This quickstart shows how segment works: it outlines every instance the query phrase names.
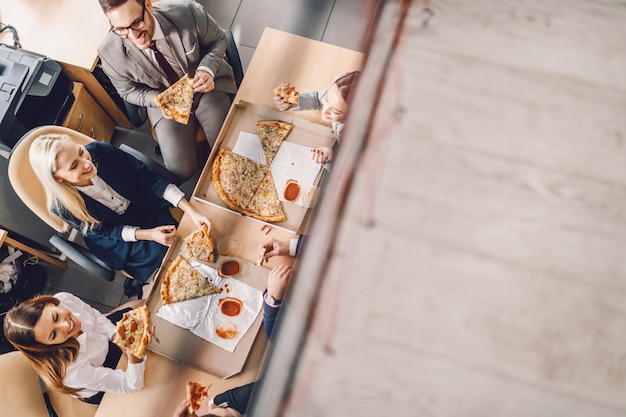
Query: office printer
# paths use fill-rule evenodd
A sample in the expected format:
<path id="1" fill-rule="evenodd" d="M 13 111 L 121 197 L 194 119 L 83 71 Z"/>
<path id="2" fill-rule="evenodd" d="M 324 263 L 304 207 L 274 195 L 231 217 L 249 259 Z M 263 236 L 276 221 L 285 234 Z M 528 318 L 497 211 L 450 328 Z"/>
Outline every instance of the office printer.
<path id="1" fill-rule="evenodd" d="M 74 101 L 74 97 L 72 93 L 72 83 L 68 76 L 62 72 L 61 66 L 56 62 L 44 56 L 28 51 L 20 49 L 13 49 L 0 44 L 0 149 L 9 152 L 24 133 L 35 127 L 49 124 L 62 125 L 66 116 Z"/>

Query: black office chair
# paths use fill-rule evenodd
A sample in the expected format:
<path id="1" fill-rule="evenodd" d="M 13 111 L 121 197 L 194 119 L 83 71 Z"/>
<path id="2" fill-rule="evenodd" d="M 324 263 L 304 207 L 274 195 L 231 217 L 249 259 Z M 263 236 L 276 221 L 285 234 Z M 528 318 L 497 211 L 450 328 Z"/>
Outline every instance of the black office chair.
<path id="1" fill-rule="evenodd" d="M 236 43 L 233 36 L 232 31 L 230 29 L 225 30 L 228 41 L 226 53 L 226 59 L 233 69 L 237 89 L 239 88 L 244 76 L 244 72 Z M 132 124 L 136 127 L 142 126 L 148 118 L 146 108 L 124 101 L 128 117 Z"/>

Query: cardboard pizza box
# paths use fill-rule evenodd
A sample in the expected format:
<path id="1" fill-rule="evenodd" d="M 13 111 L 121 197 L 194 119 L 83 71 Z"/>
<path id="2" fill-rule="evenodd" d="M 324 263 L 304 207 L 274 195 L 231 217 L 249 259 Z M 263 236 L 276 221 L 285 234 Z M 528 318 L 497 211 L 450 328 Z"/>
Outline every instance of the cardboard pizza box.
<path id="1" fill-rule="evenodd" d="M 233 150 L 237 142 L 240 132 L 256 133 L 255 122 L 262 120 L 276 120 L 292 124 L 293 128 L 284 142 L 315 148 L 322 146 L 332 147 L 335 138 L 330 127 L 308 121 L 297 117 L 298 112 L 282 112 L 242 101 L 232 106 L 226 119 L 195 189 L 192 196 L 198 200 L 235 213 L 223 201 L 218 195 L 211 183 L 213 161 L 219 149 Z M 281 204 L 288 220 L 281 222 L 268 223 L 269 225 L 299 234 L 304 232 L 311 208 L 316 200 L 313 196 L 313 201 L 307 207 L 285 201 Z M 311 189 L 301 191 L 302 196 L 306 193 L 315 196 L 322 180 L 324 175 L 328 175 L 322 165 Z M 277 189 L 279 195 L 284 190 Z M 263 224 L 263 222 L 253 219 Z"/>
<path id="2" fill-rule="evenodd" d="M 188 216 L 184 215 L 177 230 L 177 238 L 166 254 L 161 267 L 154 278 L 154 284 L 146 301 L 155 330 L 156 337 L 148 347 L 152 351 L 174 360 L 224 378 L 237 374 L 242 370 L 254 343 L 267 344 L 267 338 L 262 327 L 262 309 L 249 329 L 231 353 L 197 336 L 190 331 L 159 317 L 156 313 L 162 305 L 160 293 L 161 284 L 168 266 L 184 248 L 184 237 L 189 235 L 197 229 Z M 278 230 L 273 230 L 267 235 L 258 228 L 258 224 L 243 216 L 202 203 L 192 202 L 192 204 L 212 221 L 212 234 L 216 247 L 223 241 L 228 240 L 237 242 L 237 250 L 228 256 L 216 253 L 215 263 L 207 264 L 217 269 L 222 261 L 233 259 L 238 260 L 242 268 L 237 276 L 229 279 L 237 279 L 261 291 L 265 290 L 269 271 L 274 265 L 294 263 L 291 257 L 273 257 L 268 264 L 261 266 L 255 264 L 259 245 L 270 237 L 287 241 L 292 234 Z"/>

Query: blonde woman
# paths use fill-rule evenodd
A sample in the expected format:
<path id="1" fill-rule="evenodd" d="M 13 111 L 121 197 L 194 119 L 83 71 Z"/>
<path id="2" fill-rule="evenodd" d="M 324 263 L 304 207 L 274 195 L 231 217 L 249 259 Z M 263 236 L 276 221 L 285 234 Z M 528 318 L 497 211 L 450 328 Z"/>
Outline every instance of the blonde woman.
<path id="1" fill-rule="evenodd" d="M 38 296 L 25 301 L 9 310 L 4 319 L 4 331 L 6 339 L 27 357 L 38 374 L 48 387 L 71 395 L 93 404 L 98 404 L 105 392 L 127 393 L 142 389 L 144 382 L 145 359 L 139 359 L 127 352 L 128 364 L 125 371 L 115 369 L 123 351 L 110 341 L 115 331 L 115 323 L 120 320 L 124 312 L 142 305 L 145 300 L 135 300 L 115 310 L 106 316 L 70 293 L 61 292 L 52 296 Z"/>
<path id="2" fill-rule="evenodd" d="M 80 231 L 90 251 L 97 257 L 115 269 L 125 269 L 139 285 L 146 283 L 160 265 L 167 248 L 174 241 L 177 223 L 171 215 L 167 206 L 177 206 L 187 213 L 198 227 L 204 223 L 211 227 L 209 219 L 195 210 L 186 199 L 182 191 L 132 156 L 107 143 L 92 142 L 84 146 L 78 144 L 67 134 L 48 134 L 36 138 L 30 147 L 29 158 L 33 169 L 45 189 L 48 208 L 51 213 L 61 218 L 68 226 Z"/>

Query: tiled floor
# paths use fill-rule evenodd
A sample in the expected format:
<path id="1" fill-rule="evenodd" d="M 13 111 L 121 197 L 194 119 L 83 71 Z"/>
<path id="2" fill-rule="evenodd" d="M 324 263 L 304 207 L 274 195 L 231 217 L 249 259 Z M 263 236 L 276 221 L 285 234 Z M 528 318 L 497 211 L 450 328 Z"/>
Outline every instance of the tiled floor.
<path id="1" fill-rule="evenodd" d="M 232 29 L 245 72 L 264 28 L 268 26 L 355 50 L 362 50 L 365 37 L 371 24 L 374 7 L 383 0 L 321 0 L 315 1 L 301 0 L 286 2 L 279 0 L 199 0 L 222 27 Z M 128 300 L 123 295 L 123 277 L 119 275 L 110 283 L 89 274 L 77 266 L 71 264 L 65 272 L 46 264 L 49 281 L 49 291 L 69 291 L 79 296 L 102 311 L 106 311 Z M 0 181 L 0 192 L 3 198 L 0 202 L 0 224 L 45 245 L 54 231 L 33 215 L 14 194 L 6 176 L 7 161 L 0 157 L 0 173 L 4 173 Z M 117 129 L 111 142 L 116 145 L 124 143 L 147 154 L 154 159 L 160 160 L 154 151 L 155 144 L 146 125 L 134 130 Z M 190 196 L 197 178 L 193 178 L 181 187 Z"/>

